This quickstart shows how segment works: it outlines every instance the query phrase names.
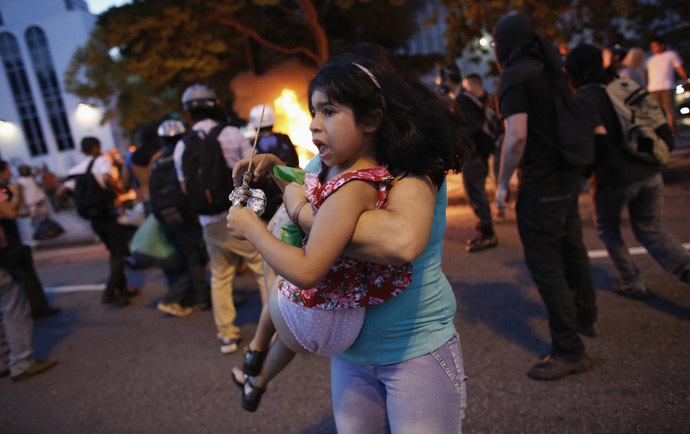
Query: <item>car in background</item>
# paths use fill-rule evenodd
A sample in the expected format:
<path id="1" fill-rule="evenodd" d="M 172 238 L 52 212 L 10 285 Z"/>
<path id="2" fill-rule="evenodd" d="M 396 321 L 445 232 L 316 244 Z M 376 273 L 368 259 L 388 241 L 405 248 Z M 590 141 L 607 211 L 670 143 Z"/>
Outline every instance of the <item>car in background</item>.
<path id="1" fill-rule="evenodd" d="M 684 88 L 682 80 L 679 80 L 675 90 L 675 95 L 676 123 L 681 125 L 690 126 L 690 79 Z"/>

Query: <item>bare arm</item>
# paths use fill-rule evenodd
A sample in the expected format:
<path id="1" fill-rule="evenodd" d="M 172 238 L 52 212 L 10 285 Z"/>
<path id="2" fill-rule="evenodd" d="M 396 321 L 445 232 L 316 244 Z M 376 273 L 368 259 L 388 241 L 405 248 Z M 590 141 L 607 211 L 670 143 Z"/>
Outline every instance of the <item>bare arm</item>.
<path id="1" fill-rule="evenodd" d="M 305 248 L 301 249 L 282 242 L 273 236 L 249 208 L 231 207 L 227 219 L 229 232 L 234 236 L 243 237 L 250 241 L 262 255 L 264 260 L 280 275 L 300 288 L 311 288 L 323 278 L 352 237 L 358 219 L 364 210 L 373 208 L 377 197 L 377 189 L 369 182 L 351 181 L 341 187 L 323 203 L 314 222 Z"/>
<path id="2" fill-rule="evenodd" d="M 425 250 L 431 231 L 433 220 L 437 189 L 428 178 L 409 175 L 395 181 L 390 191 L 385 209 L 367 211 L 362 214 L 357 222 L 356 228 L 351 240 L 343 252 L 348 256 L 358 259 L 383 264 L 398 265 L 410 262 L 420 256 Z M 299 188 L 287 187 L 284 198 L 287 210 L 290 216 L 303 196 L 299 197 Z M 299 225 L 308 233 L 316 215 L 310 208 L 305 206 L 299 213 Z"/>
<path id="3" fill-rule="evenodd" d="M 497 198 L 497 203 L 499 208 L 504 208 L 506 199 L 509 189 L 509 182 L 521 159 L 525 149 L 527 136 L 527 113 L 518 113 L 508 117 L 504 120 L 505 132 L 500 169 Z"/>
<path id="4" fill-rule="evenodd" d="M 688 79 L 685 71 L 682 65 L 679 65 L 676 69 L 677 72 L 682 79 L 684 88 L 687 86 L 688 86 Z"/>

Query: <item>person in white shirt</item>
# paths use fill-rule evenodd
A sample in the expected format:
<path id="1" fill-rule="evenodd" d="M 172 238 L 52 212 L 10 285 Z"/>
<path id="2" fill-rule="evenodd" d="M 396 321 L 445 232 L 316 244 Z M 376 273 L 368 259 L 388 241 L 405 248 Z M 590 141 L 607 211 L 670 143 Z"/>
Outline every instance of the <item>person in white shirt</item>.
<path id="1" fill-rule="evenodd" d="M 22 190 L 24 202 L 25 205 L 28 209 L 32 227 L 36 227 L 41 217 L 50 218 L 50 213 L 47 206 L 47 197 L 43 190 L 39 187 L 31 173 L 31 168 L 26 165 L 21 165 L 19 168 L 19 172 L 20 176 L 17 182 L 22 186 Z"/>
<path id="2" fill-rule="evenodd" d="M 661 38 L 656 38 L 651 42 L 650 47 L 653 54 L 647 61 L 647 72 L 648 78 L 647 89 L 657 100 L 666 112 L 671 127 L 675 133 L 674 117 L 673 91 L 675 87 L 675 72 L 677 72 L 683 81 L 683 87 L 687 86 L 687 75 L 682 65 L 682 61 L 676 52 L 671 50 L 666 49 L 665 41 Z"/>
<path id="3" fill-rule="evenodd" d="M 124 257 L 128 255 L 128 244 L 129 238 L 124 227 L 117 222 L 118 211 L 112 202 L 103 206 L 108 210 L 101 215 L 89 218 L 93 230 L 104 243 L 110 254 L 110 273 L 102 299 L 102 303 L 122 307 L 129 304 L 129 297 L 136 295 L 140 292 L 129 287 L 126 280 Z M 96 137 L 84 137 L 81 142 L 81 151 L 88 157 L 69 170 L 68 177 L 58 194 L 63 197 L 70 191 L 74 191 L 76 187 L 76 179 L 87 172 L 88 168 L 101 189 L 113 191 L 113 198 L 122 191 L 119 181 L 112 177 L 112 162 L 108 157 L 101 154 L 101 143 Z"/>

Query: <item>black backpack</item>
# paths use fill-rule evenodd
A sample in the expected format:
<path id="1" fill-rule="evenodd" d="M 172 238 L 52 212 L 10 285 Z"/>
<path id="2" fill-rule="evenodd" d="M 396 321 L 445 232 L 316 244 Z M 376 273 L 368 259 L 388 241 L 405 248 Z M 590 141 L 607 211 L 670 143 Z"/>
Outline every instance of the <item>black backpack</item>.
<path id="1" fill-rule="evenodd" d="M 100 186 L 91 172 L 94 163 L 97 157 L 94 157 L 83 174 L 76 176 L 76 185 L 73 193 L 74 199 L 78 214 L 85 219 L 92 219 L 104 217 L 109 215 L 113 209 L 113 202 L 116 196 L 114 192 L 109 189 L 105 189 Z"/>
<path id="2" fill-rule="evenodd" d="M 227 164 L 219 142 L 218 137 L 226 125 L 217 125 L 206 134 L 200 131 L 193 131 L 184 138 L 185 149 L 182 158 L 182 166 L 185 179 L 186 192 L 190 207 L 196 214 L 209 215 L 216 214 L 228 210 L 231 204 L 228 198 L 233 189 L 232 169 Z"/>
<path id="3" fill-rule="evenodd" d="M 167 226 L 181 225 L 194 217 L 187 199 L 181 190 L 177 177 L 172 154 L 160 156 L 153 162 L 149 181 L 150 203 L 152 212 L 158 221 Z"/>
<path id="4" fill-rule="evenodd" d="M 554 84 L 551 88 L 553 93 L 555 114 L 556 136 L 555 142 L 540 130 L 536 128 L 530 128 L 529 132 L 534 132 L 545 140 L 554 144 L 563 166 L 569 168 L 575 168 L 584 169 L 594 164 L 595 158 L 594 134 L 595 122 L 592 114 L 595 110 L 590 103 L 583 98 L 574 95 Z"/>

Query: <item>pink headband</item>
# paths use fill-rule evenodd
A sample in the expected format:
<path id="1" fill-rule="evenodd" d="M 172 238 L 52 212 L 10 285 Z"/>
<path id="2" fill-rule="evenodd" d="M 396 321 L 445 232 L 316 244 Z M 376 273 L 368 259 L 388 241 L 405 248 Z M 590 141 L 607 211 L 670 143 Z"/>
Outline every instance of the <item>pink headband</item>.
<path id="1" fill-rule="evenodd" d="M 378 81 L 371 71 L 369 69 L 358 63 L 353 63 L 353 65 L 357 67 L 367 74 L 369 77 L 371 79 L 378 89 L 382 89 Z"/>

